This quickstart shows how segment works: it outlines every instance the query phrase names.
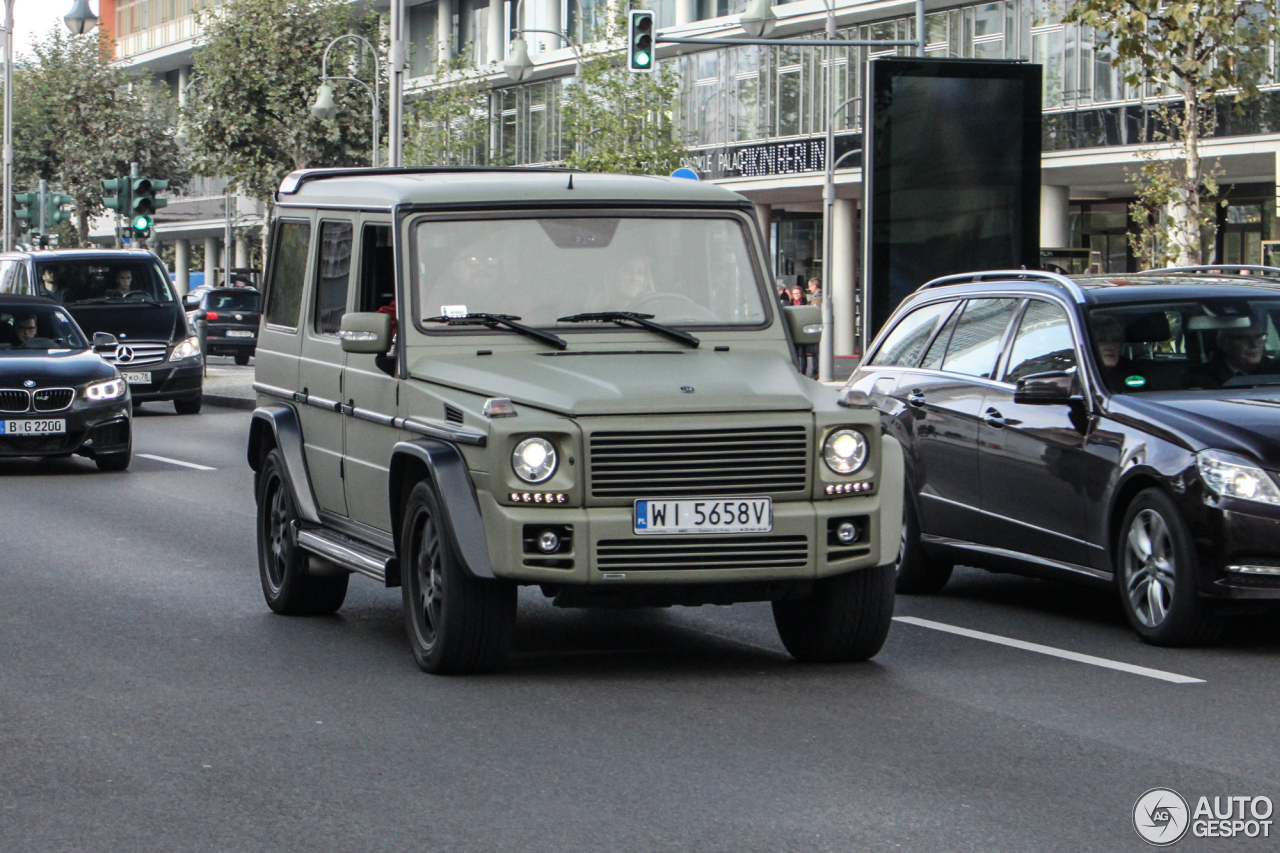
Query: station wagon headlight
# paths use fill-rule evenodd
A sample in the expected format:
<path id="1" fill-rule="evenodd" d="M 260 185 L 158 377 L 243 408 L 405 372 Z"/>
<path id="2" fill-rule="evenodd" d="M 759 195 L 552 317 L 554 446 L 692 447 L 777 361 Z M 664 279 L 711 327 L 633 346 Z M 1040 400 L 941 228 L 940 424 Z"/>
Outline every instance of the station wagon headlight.
<path id="1" fill-rule="evenodd" d="M 849 429 L 833 431 L 826 439 L 823 450 L 823 457 L 826 464 L 832 472 L 842 475 L 852 474 L 858 471 L 865 465 L 868 454 L 868 442 L 860 431 Z"/>
<path id="2" fill-rule="evenodd" d="M 170 361 L 175 361 L 198 356 L 200 353 L 199 338 L 195 336 L 191 336 L 176 345 L 170 357 Z"/>
<path id="3" fill-rule="evenodd" d="M 542 483 L 553 475 L 557 466 L 557 454 L 552 443 L 538 436 L 522 440 L 516 447 L 512 456 L 512 467 L 518 477 L 526 483 Z"/>
<path id="4" fill-rule="evenodd" d="M 84 395 L 86 400 L 96 402 L 106 401 L 120 398 L 125 394 L 126 386 L 122 379 L 114 379 L 93 383 L 86 388 Z"/>
<path id="5" fill-rule="evenodd" d="M 1200 475 L 1207 488 L 1216 495 L 1275 504 L 1280 504 L 1280 491 L 1268 473 L 1245 458 L 1219 450 L 1205 450 L 1197 454 L 1196 461 Z"/>

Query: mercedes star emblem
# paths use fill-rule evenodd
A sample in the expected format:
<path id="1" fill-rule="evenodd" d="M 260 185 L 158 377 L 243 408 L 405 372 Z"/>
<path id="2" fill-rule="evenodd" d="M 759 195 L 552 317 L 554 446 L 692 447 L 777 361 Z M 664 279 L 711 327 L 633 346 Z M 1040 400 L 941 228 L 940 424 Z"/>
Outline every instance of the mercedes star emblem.
<path id="1" fill-rule="evenodd" d="M 235 314 L 234 317 L 236 321 L 243 321 L 244 318 L 242 314 Z"/>
<path id="2" fill-rule="evenodd" d="M 116 362 L 126 364 L 130 363 L 134 360 L 135 354 L 133 348 L 125 345 L 119 345 L 116 351 Z"/>

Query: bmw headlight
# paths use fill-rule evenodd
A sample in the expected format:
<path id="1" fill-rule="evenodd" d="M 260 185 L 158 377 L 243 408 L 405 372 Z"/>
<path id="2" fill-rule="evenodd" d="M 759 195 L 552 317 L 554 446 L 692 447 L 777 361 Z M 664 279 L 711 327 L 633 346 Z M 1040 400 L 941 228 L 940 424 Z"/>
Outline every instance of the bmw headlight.
<path id="1" fill-rule="evenodd" d="M 170 358 L 171 361 L 175 361 L 199 356 L 200 352 L 199 338 L 195 336 L 191 336 L 177 344 L 174 348 Z"/>
<path id="2" fill-rule="evenodd" d="M 861 432 L 851 429 L 842 429 L 832 432 L 826 439 L 823 450 L 823 458 L 829 469 L 836 474 L 846 475 L 855 473 L 865 465 L 868 454 L 868 442 Z"/>
<path id="3" fill-rule="evenodd" d="M 1219 450 L 1205 450 L 1197 454 L 1196 459 L 1200 476 L 1207 488 L 1216 495 L 1275 504 L 1280 504 L 1280 491 L 1268 473 L 1245 458 Z"/>
<path id="4" fill-rule="evenodd" d="M 125 382 L 121 379 L 112 379 L 91 384 L 85 389 L 84 396 L 86 400 L 96 402 L 113 400 L 124 396 L 126 389 Z"/>
<path id="5" fill-rule="evenodd" d="M 557 454 L 552 443 L 538 436 L 522 440 L 516 447 L 512 456 L 512 467 L 518 477 L 526 483 L 542 483 L 553 475 L 557 466 Z"/>

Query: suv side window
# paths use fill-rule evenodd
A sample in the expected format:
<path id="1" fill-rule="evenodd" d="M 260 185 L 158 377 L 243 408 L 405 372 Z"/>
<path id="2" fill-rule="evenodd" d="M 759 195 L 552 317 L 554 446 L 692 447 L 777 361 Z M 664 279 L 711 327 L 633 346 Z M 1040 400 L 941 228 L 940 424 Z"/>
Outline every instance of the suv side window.
<path id="1" fill-rule="evenodd" d="M 346 312 L 353 246 L 353 226 L 351 222 L 333 221 L 322 221 L 320 233 L 320 253 L 317 273 L 314 326 L 316 332 L 323 334 L 337 334 L 343 316 Z"/>
<path id="2" fill-rule="evenodd" d="M 31 291 L 29 285 L 26 264 L 25 262 L 18 262 L 13 272 L 12 287 L 11 293 L 28 295 Z"/>
<path id="3" fill-rule="evenodd" d="M 394 264 L 391 226 L 371 223 L 362 226 L 360 280 L 357 305 L 360 312 L 374 312 L 391 304 L 395 298 Z"/>
<path id="4" fill-rule="evenodd" d="M 1066 371 L 1077 367 L 1075 345 L 1069 320 L 1065 311 L 1058 305 L 1043 300 L 1030 300 L 1020 322 L 1004 378 L 1004 382 L 1013 383 L 1026 376 L 1053 371 Z"/>
<path id="5" fill-rule="evenodd" d="M 871 361 L 869 366 L 882 366 L 913 367 L 923 349 L 930 339 L 939 319 L 947 314 L 954 306 L 955 302 L 942 302 L 924 306 L 907 314 L 890 333 Z"/>
<path id="6" fill-rule="evenodd" d="M 1021 300 L 1016 298 L 982 298 L 968 301 L 949 341 L 942 366 L 943 371 L 984 378 L 991 378 L 994 371 L 1006 328 Z"/>
<path id="7" fill-rule="evenodd" d="M 311 224 L 307 222 L 281 221 L 276 231 L 275 258 L 268 290 L 265 320 L 266 324 L 295 329 L 298 325 L 310 244 Z"/>
<path id="8" fill-rule="evenodd" d="M 954 310 L 929 347 L 920 366 L 925 369 L 934 370 L 940 370 L 951 338 L 963 312 L 962 310 Z"/>

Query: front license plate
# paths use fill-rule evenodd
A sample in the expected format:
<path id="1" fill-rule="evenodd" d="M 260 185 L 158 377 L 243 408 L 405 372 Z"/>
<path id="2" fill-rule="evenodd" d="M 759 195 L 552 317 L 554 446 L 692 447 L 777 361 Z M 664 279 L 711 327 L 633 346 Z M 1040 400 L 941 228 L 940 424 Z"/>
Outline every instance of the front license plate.
<path id="1" fill-rule="evenodd" d="M 229 330 L 225 333 L 229 337 L 233 337 L 250 338 L 254 336 L 254 332 L 249 330 Z"/>
<path id="2" fill-rule="evenodd" d="M 664 499 L 636 500 L 634 506 L 634 531 L 637 535 L 658 534 L 662 535 L 767 533 L 772 531 L 772 507 L 770 498 L 741 498 L 737 499 Z"/>
<path id="3" fill-rule="evenodd" d="M 131 385 L 138 384 L 150 384 L 152 380 L 152 374 L 149 372 L 125 372 L 121 374 L 127 383 Z"/>
<path id="4" fill-rule="evenodd" d="M 20 420 L 0 420 L 0 434 L 18 436 L 36 436 L 66 433 L 66 423 L 64 419 L 24 419 Z"/>

